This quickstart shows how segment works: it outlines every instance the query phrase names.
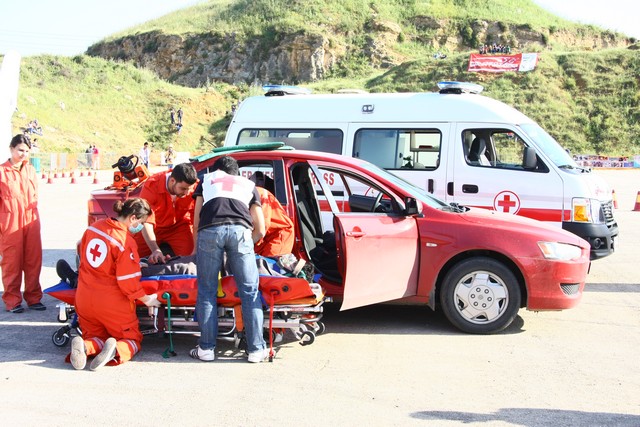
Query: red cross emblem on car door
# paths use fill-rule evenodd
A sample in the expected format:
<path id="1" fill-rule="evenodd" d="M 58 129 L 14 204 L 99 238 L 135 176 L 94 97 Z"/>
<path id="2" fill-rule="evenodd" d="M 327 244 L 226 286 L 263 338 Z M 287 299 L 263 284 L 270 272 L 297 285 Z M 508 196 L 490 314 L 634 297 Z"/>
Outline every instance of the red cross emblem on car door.
<path id="1" fill-rule="evenodd" d="M 513 214 L 517 214 L 521 206 L 519 197 L 514 193 L 510 191 L 502 191 L 495 196 L 493 203 L 493 207 L 495 211 Z"/>

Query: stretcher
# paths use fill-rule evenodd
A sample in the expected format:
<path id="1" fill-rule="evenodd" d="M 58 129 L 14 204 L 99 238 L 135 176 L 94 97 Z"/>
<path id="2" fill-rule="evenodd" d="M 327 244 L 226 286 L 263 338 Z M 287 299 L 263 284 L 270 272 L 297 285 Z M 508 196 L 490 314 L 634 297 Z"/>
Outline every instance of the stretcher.
<path id="1" fill-rule="evenodd" d="M 321 321 L 324 302 L 328 300 L 319 284 L 307 282 L 304 278 L 280 276 L 261 276 L 259 285 L 264 311 L 264 323 L 265 339 L 272 350 L 279 333 L 289 329 L 302 346 L 312 344 L 317 336 L 325 331 L 325 326 Z M 161 334 L 183 334 L 200 335 L 195 310 L 197 295 L 197 275 L 143 276 L 140 283 L 147 294 L 155 293 L 162 304 L 160 308 L 150 309 L 138 301 L 137 312 L 142 335 Z M 219 280 L 217 297 L 219 330 L 218 339 L 232 341 L 237 348 L 244 348 L 243 326 L 240 300 L 233 276 L 225 276 Z M 53 333 L 52 340 L 57 347 L 66 346 L 73 336 L 82 334 L 75 311 L 75 289 L 71 287 L 67 281 L 62 280 L 57 284 L 43 291 L 62 302 L 58 306 L 58 321 L 65 324 Z"/>

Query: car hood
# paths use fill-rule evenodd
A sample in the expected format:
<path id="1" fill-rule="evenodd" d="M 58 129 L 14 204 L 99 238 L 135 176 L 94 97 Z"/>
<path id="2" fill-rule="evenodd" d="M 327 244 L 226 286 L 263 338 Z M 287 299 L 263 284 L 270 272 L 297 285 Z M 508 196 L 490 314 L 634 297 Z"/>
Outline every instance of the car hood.
<path id="1" fill-rule="evenodd" d="M 494 231 L 507 230 L 522 232 L 539 235 L 541 240 L 555 241 L 572 244 L 583 247 L 589 247 L 588 242 L 574 234 L 550 224 L 540 221 L 524 217 L 478 208 L 470 208 L 467 212 L 458 214 L 461 218 L 470 223 L 481 224 Z"/>

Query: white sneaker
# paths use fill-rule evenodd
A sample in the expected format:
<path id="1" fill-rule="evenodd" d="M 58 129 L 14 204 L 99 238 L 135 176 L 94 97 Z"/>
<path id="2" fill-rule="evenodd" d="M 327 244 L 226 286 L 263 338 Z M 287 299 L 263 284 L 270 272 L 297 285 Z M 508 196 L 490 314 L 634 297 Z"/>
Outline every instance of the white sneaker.
<path id="1" fill-rule="evenodd" d="M 113 360 L 116 354 L 117 346 L 117 342 L 115 338 L 111 337 L 105 341 L 104 346 L 102 350 L 93 360 L 90 365 L 90 370 L 94 371 L 106 365 L 109 361 Z"/>
<path id="2" fill-rule="evenodd" d="M 269 357 L 269 348 L 264 348 L 264 349 L 253 352 L 248 353 L 248 362 L 253 363 L 259 363 L 263 361 L 268 357 Z"/>
<path id="3" fill-rule="evenodd" d="M 281 332 L 276 332 L 275 335 L 274 339 L 274 343 L 281 343 L 283 340 L 283 335 L 285 335 Z"/>
<path id="4" fill-rule="evenodd" d="M 79 336 L 77 336 L 72 339 L 71 343 L 71 347 L 70 360 L 73 368 L 77 370 L 81 370 L 85 368 L 87 360 L 86 350 L 83 338 Z"/>
<path id="5" fill-rule="evenodd" d="M 214 349 L 206 349 L 208 350 L 201 349 L 198 345 L 196 348 L 192 349 L 189 353 L 192 358 L 207 362 L 214 361 L 215 359 L 215 353 Z"/>

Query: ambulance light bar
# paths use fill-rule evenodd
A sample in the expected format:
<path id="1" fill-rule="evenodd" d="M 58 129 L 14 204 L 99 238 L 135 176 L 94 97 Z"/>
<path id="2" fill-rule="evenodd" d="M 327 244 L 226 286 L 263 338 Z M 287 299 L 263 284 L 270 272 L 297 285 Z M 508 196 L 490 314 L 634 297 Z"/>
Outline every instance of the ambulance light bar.
<path id="1" fill-rule="evenodd" d="M 458 94 L 465 93 L 478 94 L 483 91 L 483 86 L 473 83 L 466 82 L 446 81 L 436 83 L 439 89 L 439 93 L 444 94 Z"/>
<path id="2" fill-rule="evenodd" d="M 265 96 L 273 96 L 296 95 L 306 95 L 311 94 L 311 89 L 296 86 L 284 85 L 265 85 L 261 88 L 265 91 Z"/>

